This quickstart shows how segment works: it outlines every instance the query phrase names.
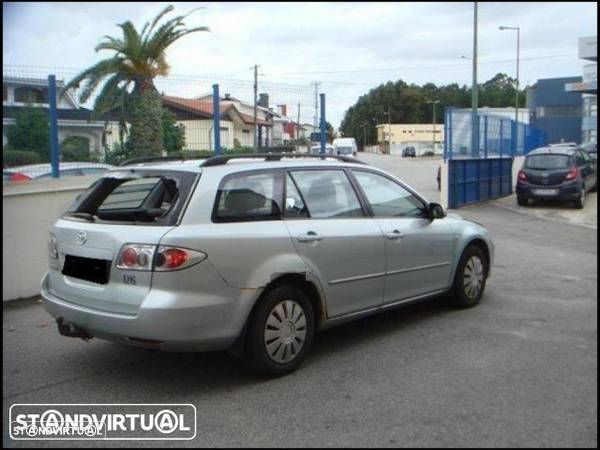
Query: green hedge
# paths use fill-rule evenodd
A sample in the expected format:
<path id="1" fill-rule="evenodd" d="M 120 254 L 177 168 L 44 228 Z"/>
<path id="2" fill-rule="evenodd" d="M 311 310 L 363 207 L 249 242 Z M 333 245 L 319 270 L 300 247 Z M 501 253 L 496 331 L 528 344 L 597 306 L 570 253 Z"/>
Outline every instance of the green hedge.
<path id="1" fill-rule="evenodd" d="M 12 150 L 8 150 L 4 149 L 3 152 L 3 166 L 4 168 L 24 165 L 37 164 L 42 162 L 39 154 L 32 151 Z"/>

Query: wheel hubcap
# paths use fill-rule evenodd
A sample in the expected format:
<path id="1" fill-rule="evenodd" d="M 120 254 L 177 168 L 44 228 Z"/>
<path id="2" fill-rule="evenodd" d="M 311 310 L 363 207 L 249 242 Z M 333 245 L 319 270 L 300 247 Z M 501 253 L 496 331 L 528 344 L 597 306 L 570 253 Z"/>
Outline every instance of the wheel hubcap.
<path id="1" fill-rule="evenodd" d="M 483 285 L 484 279 L 484 268 L 482 260 L 477 256 L 471 256 L 466 263 L 464 271 L 463 283 L 464 291 L 469 298 L 472 299 L 476 298 L 479 294 Z"/>
<path id="2" fill-rule="evenodd" d="M 272 360 L 278 363 L 288 363 L 296 357 L 303 347 L 306 339 L 307 327 L 306 317 L 302 308 L 298 303 L 292 300 L 284 300 L 276 305 L 271 311 L 266 321 L 264 333 L 264 341 L 267 353 Z"/>

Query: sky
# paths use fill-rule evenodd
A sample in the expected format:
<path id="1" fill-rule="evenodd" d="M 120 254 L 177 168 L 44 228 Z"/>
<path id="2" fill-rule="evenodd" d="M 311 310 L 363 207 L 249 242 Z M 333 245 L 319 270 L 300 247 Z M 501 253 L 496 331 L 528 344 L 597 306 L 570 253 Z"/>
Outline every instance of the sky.
<path id="1" fill-rule="evenodd" d="M 347 108 L 371 89 L 386 81 L 402 79 L 409 83 L 472 84 L 473 2 L 442 2 L 266 3 L 200 3 L 172 3 L 179 15 L 202 6 L 185 20 L 187 26 L 208 26 L 211 32 L 190 34 L 175 43 L 166 51 L 172 74 L 166 86 L 169 94 L 193 97 L 207 92 L 211 83 L 219 82 L 222 89 L 251 102 L 253 66 L 258 63 L 259 89 L 269 92 L 272 102 L 288 104 L 288 112 L 295 118 L 299 101 L 302 122 L 313 122 L 314 110 L 312 81 L 320 80 L 320 92 L 326 93 L 327 119 L 337 128 Z M 500 25 L 521 27 L 520 86 L 532 85 L 537 79 L 581 75 L 584 62 L 577 58 L 578 37 L 597 35 L 597 2 L 479 2 L 478 77 L 481 83 L 501 71 L 514 77 L 516 69 L 516 32 L 498 30 Z M 108 56 L 107 52 L 95 53 L 94 48 L 104 35 L 121 35 L 117 24 L 130 19 L 139 29 L 169 3 L 122 2 L 118 3 L 17 3 L 3 2 L 3 65 L 35 66 L 37 71 L 50 69 L 72 74 Z M 205 84 L 193 83 L 196 76 Z"/>

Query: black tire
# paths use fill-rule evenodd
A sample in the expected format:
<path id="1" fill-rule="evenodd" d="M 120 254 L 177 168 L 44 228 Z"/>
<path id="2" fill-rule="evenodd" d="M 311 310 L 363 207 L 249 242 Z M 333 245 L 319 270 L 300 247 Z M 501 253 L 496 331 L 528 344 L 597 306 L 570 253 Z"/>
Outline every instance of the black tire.
<path id="1" fill-rule="evenodd" d="M 583 209 L 585 205 L 585 186 L 582 186 L 580 197 L 575 201 L 574 202 L 574 207 L 577 209 Z"/>
<path id="2" fill-rule="evenodd" d="M 528 202 L 528 200 L 526 197 L 518 196 L 517 197 L 517 204 L 520 206 L 526 206 Z"/>
<path id="3" fill-rule="evenodd" d="M 488 269 L 488 261 L 482 249 L 475 245 L 471 245 L 466 248 L 461 256 L 459 263 L 456 270 L 453 286 L 449 299 L 452 305 L 459 308 L 466 308 L 474 306 L 478 304 L 484 292 L 487 279 Z M 467 276 L 466 275 L 467 265 L 472 258 L 478 258 L 482 265 L 483 278 L 480 287 L 475 295 L 467 290 L 465 286 Z"/>
<path id="4" fill-rule="evenodd" d="M 262 375 L 275 376 L 281 376 L 296 370 L 309 350 L 315 333 L 314 318 L 314 311 L 310 300 L 304 291 L 292 285 L 279 285 L 268 291 L 259 301 L 249 319 L 244 349 L 243 360 L 251 370 Z M 299 314 L 295 309 L 296 305 L 300 307 L 305 319 L 305 332 L 304 339 L 300 348 L 293 352 L 294 345 L 299 345 L 295 335 L 291 343 L 283 344 L 286 348 L 282 350 L 284 357 L 287 351 L 291 352 L 287 356 L 293 355 L 291 360 L 283 362 L 275 361 L 270 355 L 265 342 L 267 330 L 267 320 L 271 317 L 274 310 L 281 305 L 286 311 L 286 315 L 289 311 L 290 318 L 294 313 Z M 295 313 L 290 312 L 289 302 L 287 308 L 281 303 L 286 301 L 291 301 Z M 298 325 L 297 330 L 294 326 L 294 333 L 302 333 L 302 326 Z M 296 324 L 303 324 L 301 320 Z M 271 351 L 277 343 L 275 341 Z"/>

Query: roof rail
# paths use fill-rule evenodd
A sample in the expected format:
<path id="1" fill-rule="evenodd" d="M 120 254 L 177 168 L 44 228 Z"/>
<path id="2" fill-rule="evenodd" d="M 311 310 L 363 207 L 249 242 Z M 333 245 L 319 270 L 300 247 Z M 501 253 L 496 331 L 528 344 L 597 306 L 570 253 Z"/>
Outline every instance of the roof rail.
<path id="1" fill-rule="evenodd" d="M 252 154 L 221 155 L 210 157 L 201 163 L 201 167 L 205 167 L 223 165 L 233 159 L 245 159 L 249 158 L 256 159 L 263 159 L 266 161 L 279 161 L 283 158 L 318 158 L 324 160 L 327 158 L 341 161 L 349 163 L 366 164 L 367 163 L 354 158 L 342 155 L 322 155 L 290 153 L 256 153 Z"/>
<path id="2" fill-rule="evenodd" d="M 193 159 L 191 160 L 200 159 L 210 158 L 206 156 L 202 157 L 192 156 L 190 158 L 186 158 L 184 154 L 176 156 L 154 156 L 138 157 L 129 159 L 119 164 L 120 167 L 134 164 L 167 161 L 184 161 L 187 159 Z"/>

